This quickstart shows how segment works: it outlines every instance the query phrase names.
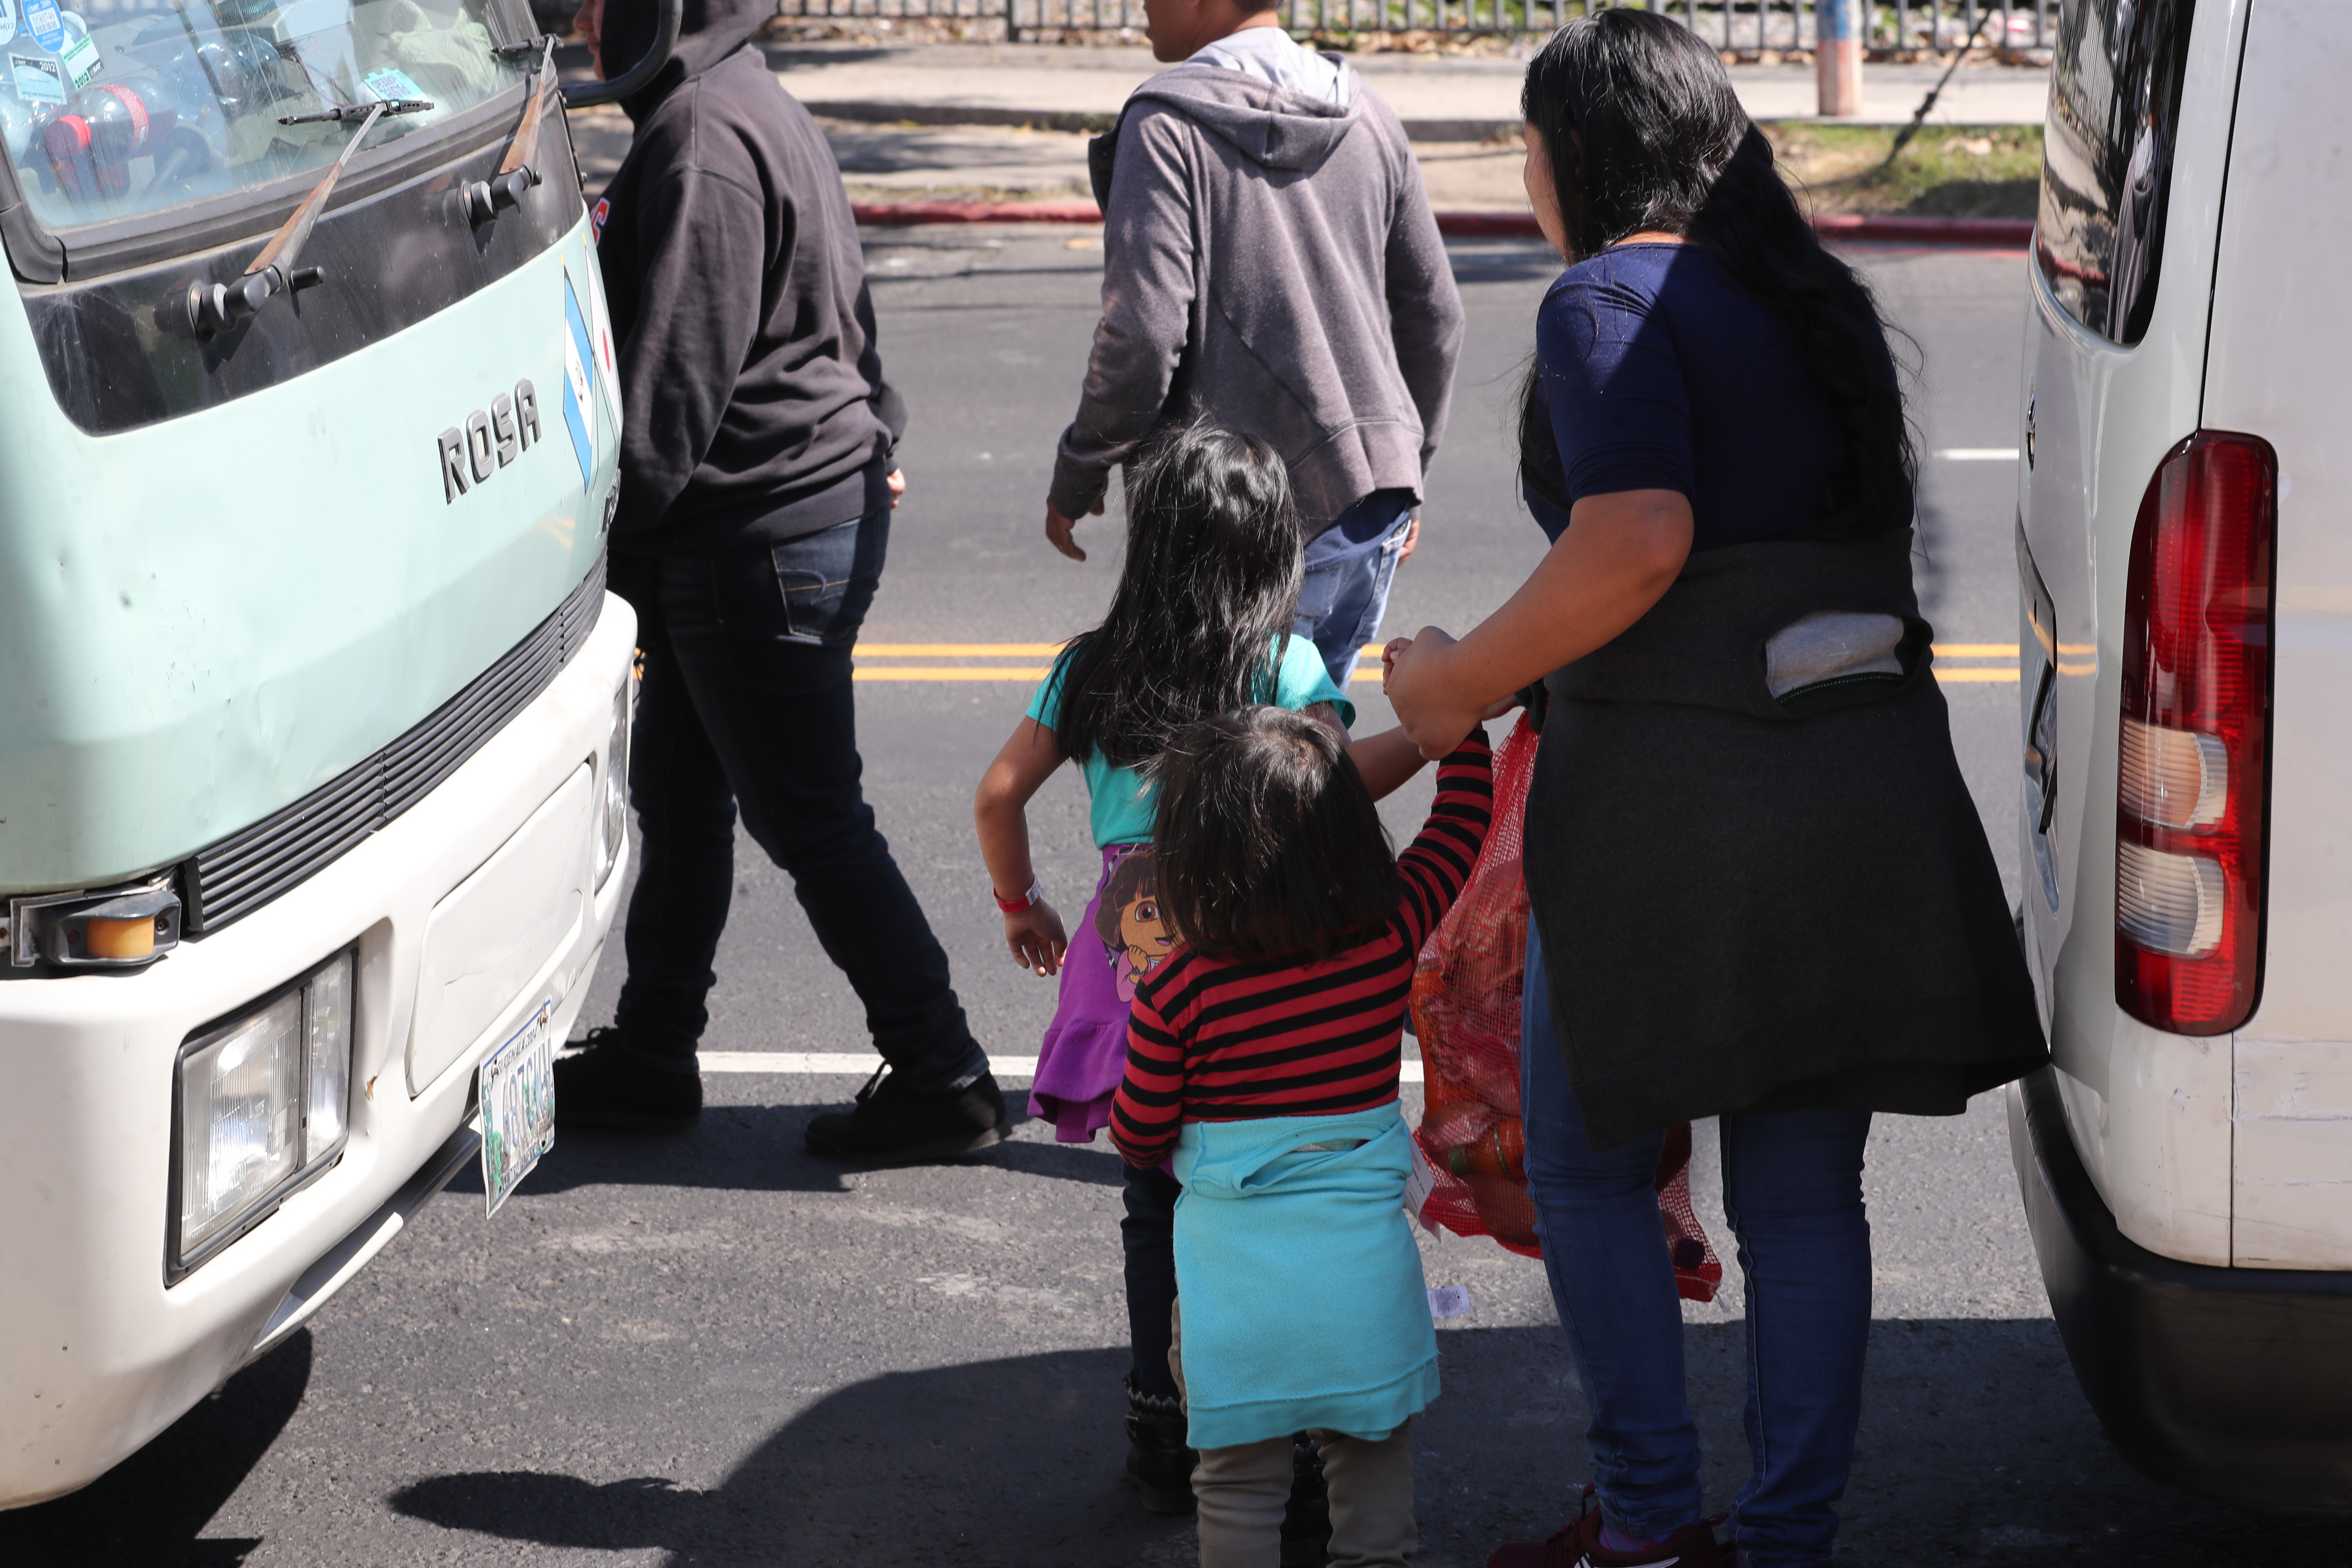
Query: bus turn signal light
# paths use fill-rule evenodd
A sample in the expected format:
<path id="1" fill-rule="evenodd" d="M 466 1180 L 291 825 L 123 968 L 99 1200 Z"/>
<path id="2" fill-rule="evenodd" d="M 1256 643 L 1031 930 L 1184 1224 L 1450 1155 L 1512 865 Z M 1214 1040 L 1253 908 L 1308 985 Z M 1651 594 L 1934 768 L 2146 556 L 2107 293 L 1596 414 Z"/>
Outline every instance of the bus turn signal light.
<path id="1" fill-rule="evenodd" d="M 177 945 L 181 932 L 182 904 L 177 896 L 167 889 L 159 887 L 129 893 L 58 903 L 42 910 L 41 957 L 63 968 L 127 968 L 145 965 Z"/>
<path id="2" fill-rule="evenodd" d="M 152 919 L 92 919 L 87 921 L 87 941 L 90 957 L 135 962 L 152 957 L 155 944 L 155 921 Z"/>

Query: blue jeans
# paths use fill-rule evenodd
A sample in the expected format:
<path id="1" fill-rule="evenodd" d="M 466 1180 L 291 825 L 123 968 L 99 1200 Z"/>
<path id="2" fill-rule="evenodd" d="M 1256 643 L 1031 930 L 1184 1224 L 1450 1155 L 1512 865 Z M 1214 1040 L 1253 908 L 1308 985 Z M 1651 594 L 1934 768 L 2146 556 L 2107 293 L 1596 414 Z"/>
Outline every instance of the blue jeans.
<path id="1" fill-rule="evenodd" d="M 1314 641 L 1335 684 L 1345 693 L 1356 667 L 1360 648 L 1377 634 L 1391 588 L 1401 549 L 1418 503 L 1412 490 L 1379 490 L 1353 505 L 1306 547 L 1304 579 L 1292 634 Z"/>
<path id="2" fill-rule="evenodd" d="M 948 961 L 862 797 L 851 677 L 853 643 L 874 595 L 887 551 L 890 513 L 886 510 L 812 535 L 729 557 L 614 557 L 612 585 L 638 609 L 644 665 L 628 782 L 641 827 L 640 869 L 625 925 L 628 971 L 614 1020 L 631 1044 L 650 1053 L 691 1060 L 708 1017 L 705 1004 L 734 885 L 735 815 L 774 862 L 785 868 L 821 945 L 862 1001 L 879 1054 L 919 1089 L 950 1089 L 988 1070 L 950 983 Z"/>
<path id="3" fill-rule="evenodd" d="M 1827 1563 L 1853 1454 L 1871 1304 L 1871 1260 L 1861 1181 L 1869 1112 L 1808 1110 L 1724 1115 L 1719 1121 L 1725 1202 L 1745 1280 L 1748 1396 L 1744 1421 L 1754 1468 L 1735 1503 L 1734 1530 L 1746 1568 Z M 1608 1522 L 1629 1533 L 1661 1537 L 1700 1518 L 1699 1442 L 1685 1396 L 1681 1313 L 1654 1189 L 1663 1131 L 1601 1152 L 1591 1147 L 1551 1025 L 1541 945 L 1530 929 L 1523 1005 L 1522 1091 L 1529 1184 L 1552 1293 L 1587 1398 L 1593 1480 Z"/>

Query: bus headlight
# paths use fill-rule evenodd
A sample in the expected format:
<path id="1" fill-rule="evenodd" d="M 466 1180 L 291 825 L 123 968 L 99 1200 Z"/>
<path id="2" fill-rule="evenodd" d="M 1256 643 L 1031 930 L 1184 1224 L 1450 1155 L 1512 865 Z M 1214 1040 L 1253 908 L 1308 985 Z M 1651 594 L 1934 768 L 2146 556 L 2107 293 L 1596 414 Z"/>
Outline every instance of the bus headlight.
<path id="1" fill-rule="evenodd" d="M 346 1139 L 352 1039 L 353 954 L 347 951 L 224 1024 L 201 1032 L 183 1049 L 178 1068 L 173 1228 L 169 1273 L 174 1281 L 272 1211 L 301 1181 L 325 1168 Z"/>
<path id="2" fill-rule="evenodd" d="M 635 684 L 633 676 L 625 679 L 614 693 L 613 721 L 601 763 L 600 814 L 596 830 L 595 886 L 600 891 L 616 864 L 625 838 L 627 817 L 627 783 L 632 700 Z"/>

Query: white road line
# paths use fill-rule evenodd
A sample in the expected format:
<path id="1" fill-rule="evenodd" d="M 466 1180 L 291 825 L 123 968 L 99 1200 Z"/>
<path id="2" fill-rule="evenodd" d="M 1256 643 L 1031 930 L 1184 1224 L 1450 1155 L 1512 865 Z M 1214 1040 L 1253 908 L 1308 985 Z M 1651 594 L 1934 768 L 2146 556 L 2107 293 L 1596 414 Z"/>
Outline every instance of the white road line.
<path id="1" fill-rule="evenodd" d="M 749 1074 L 870 1076 L 880 1064 L 872 1053 L 723 1052 L 703 1051 L 698 1056 L 701 1070 L 707 1074 Z M 1036 1056 L 997 1056 L 991 1058 L 992 1070 L 998 1079 L 1033 1079 L 1036 1069 Z M 1402 1064 L 1402 1082 L 1423 1082 L 1422 1063 L 1410 1059 Z"/>
<path id="2" fill-rule="evenodd" d="M 1938 450 L 1933 455 L 1939 459 L 1952 461 L 2016 462 L 2020 456 L 2019 448 L 1963 447 Z"/>

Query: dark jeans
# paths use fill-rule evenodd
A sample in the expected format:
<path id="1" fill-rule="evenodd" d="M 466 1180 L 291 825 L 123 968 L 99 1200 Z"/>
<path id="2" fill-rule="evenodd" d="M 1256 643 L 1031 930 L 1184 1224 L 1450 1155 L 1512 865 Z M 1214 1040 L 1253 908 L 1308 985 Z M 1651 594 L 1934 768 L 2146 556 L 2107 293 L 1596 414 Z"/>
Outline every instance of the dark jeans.
<path id="1" fill-rule="evenodd" d="M 1393 489 L 1374 492 L 1353 505 L 1306 547 L 1304 577 L 1292 634 L 1314 641 L 1335 684 L 1345 693 L 1363 647 L 1377 635 L 1391 591 L 1402 545 L 1417 503 L 1412 490 Z"/>
<path id="2" fill-rule="evenodd" d="M 948 962 L 862 797 L 852 687 L 852 646 L 875 592 L 887 546 L 888 510 L 757 552 L 723 557 L 615 557 L 613 585 L 638 609 L 644 661 L 629 781 L 642 834 L 638 879 L 625 921 L 628 971 L 614 1022 L 635 1047 L 690 1062 L 709 1016 L 705 1006 L 734 881 L 735 814 L 772 860 L 786 869 L 820 943 L 859 996 L 877 1050 L 917 1089 L 951 1089 L 988 1069 L 950 984 Z"/>
<path id="3" fill-rule="evenodd" d="M 1873 1281 L 1861 1179 L 1870 1113 L 1822 1109 L 1720 1117 L 1725 1204 L 1745 1281 L 1748 1397 L 1744 1420 L 1754 1468 L 1734 1505 L 1734 1529 L 1744 1568 L 1828 1563 L 1855 1437 Z M 1700 1518 L 1700 1444 L 1685 1397 L 1681 1312 L 1653 1185 L 1664 1133 L 1652 1133 L 1603 1152 L 1592 1149 L 1553 1032 L 1540 944 L 1530 929 L 1523 997 L 1522 1089 L 1528 1180 L 1551 1290 L 1587 1397 L 1593 1480 L 1609 1522 L 1633 1534 L 1661 1537 Z"/>
<path id="4" fill-rule="evenodd" d="M 1173 1399 L 1179 1394 L 1168 1356 L 1172 1338 L 1172 1310 L 1178 1295 L 1172 1241 L 1176 1202 L 1182 1193 L 1181 1183 L 1156 1167 L 1145 1171 L 1125 1165 L 1124 1216 L 1120 1222 L 1135 1385 L 1142 1394 Z"/>

